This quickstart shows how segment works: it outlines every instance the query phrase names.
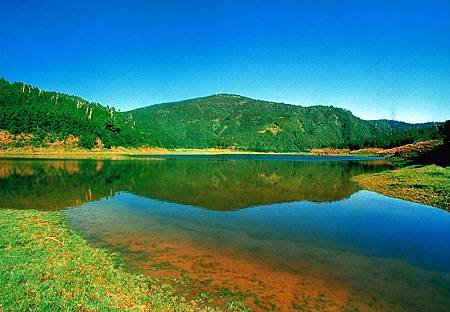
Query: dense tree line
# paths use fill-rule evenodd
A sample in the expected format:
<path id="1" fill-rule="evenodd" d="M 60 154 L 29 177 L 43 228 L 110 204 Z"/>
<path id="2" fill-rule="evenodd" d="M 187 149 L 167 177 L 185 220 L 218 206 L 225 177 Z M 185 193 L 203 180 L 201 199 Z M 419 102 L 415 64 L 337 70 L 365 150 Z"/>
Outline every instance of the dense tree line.
<path id="1" fill-rule="evenodd" d="M 0 77 L 0 130 L 5 130 L 13 134 L 32 134 L 31 144 L 35 146 L 42 146 L 49 142 L 53 142 L 57 140 L 64 140 L 71 134 L 79 139 L 79 147 L 92 148 L 101 143 L 104 147 L 119 146 L 138 146 L 144 143 L 142 135 L 134 127 L 134 121 L 117 113 L 114 108 L 105 107 L 97 103 L 92 103 L 77 97 L 55 92 L 46 92 L 22 83 L 10 83 Z"/>
<path id="2" fill-rule="evenodd" d="M 150 134 L 149 141 L 153 145 L 172 148 L 201 148 L 210 147 L 233 148 L 242 150 L 287 152 L 298 151 L 306 151 L 312 148 L 332 147 L 356 149 L 370 147 L 379 147 L 388 148 L 418 141 L 441 138 L 439 123 L 413 124 L 387 120 L 365 121 L 354 116 L 350 111 L 334 107 L 320 106 L 304 107 L 256 100 L 239 96 L 225 94 L 178 102 L 151 106 L 135 110 L 129 113 L 133 116 L 137 123 L 146 133 Z"/>
<path id="3" fill-rule="evenodd" d="M 118 112 L 113 108 L 90 102 L 78 97 L 60 93 L 43 91 L 22 83 L 10 83 L 0 77 L 0 131 L 7 131 L 13 135 L 32 134 L 30 141 L 15 144 L 31 144 L 35 146 L 45 146 L 52 142 L 63 141 L 72 135 L 76 137 L 78 146 L 85 148 L 121 146 L 126 147 L 149 146 L 171 148 L 231 148 L 241 150 L 287 152 L 306 151 L 312 148 L 330 147 L 335 148 L 393 147 L 422 140 L 436 139 L 444 137 L 438 123 L 412 124 L 387 120 L 365 121 L 354 116 L 350 111 L 330 106 L 316 106 L 306 107 L 256 100 L 235 95 L 223 94 L 179 102 L 155 105 L 127 112 Z"/>
<path id="4" fill-rule="evenodd" d="M 444 141 L 444 145 L 449 146 L 450 146 L 450 120 L 446 120 L 441 127 L 441 131 Z"/>

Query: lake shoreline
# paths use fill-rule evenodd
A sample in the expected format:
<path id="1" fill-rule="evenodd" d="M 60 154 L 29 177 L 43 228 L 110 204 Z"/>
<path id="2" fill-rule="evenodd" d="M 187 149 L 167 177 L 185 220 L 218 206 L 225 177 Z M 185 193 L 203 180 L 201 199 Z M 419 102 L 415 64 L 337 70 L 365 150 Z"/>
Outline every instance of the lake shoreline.
<path id="1" fill-rule="evenodd" d="M 360 216 L 347 224 L 349 231 L 360 231 L 359 222 L 374 226 L 363 237 L 372 237 L 378 230 L 376 218 L 370 222 L 360 214 L 374 211 L 389 216 L 392 207 L 415 212 L 415 207 L 425 211 L 424 215 L 433 215 L 437 210 L 391 199 L 369 192 L 358 192 L 360 187 L 350 180 L 353 176 L 387 170 L 392 166 L 381 164 L 388 161 L 362 162 L 329 161 L 325 162 L 234 161 L 214 161 L 200 162 L 171 161 L 169 156 L 163 161 L 52 160 L 3 159 L 1 173 L 8 188 L 1 200 L 4 210 L 0 210 L 0 279 L 5 286 L 0 288 L 0 309 L 10 310 L 18 300 L 21 310 L 44 309 L 49 302 L 66 310 L 85 308 L 95 311 L 98 306 L 118 310 L 122 309 L 198 311 L 205 307 L 227 309 L 229 301 L 242 312 L 246 307 L 264 312 L 271 307 L 314 309 L 316 304 L 326 307 L 355 308 L 378 303 L 358 290 L 366 279 L 356 276 L 353 284 L 334 284 L 335 278 L 315 265 L 300 264 L 294 259 L 304 259 L 303 248 L 295 251 L 290 244 L 280 245 L 284 237 L 301 244 L 304 234 L 295 232 L 321 215 L 334 215 L 333 220 L 348 220 L 346 211 L 358 210 Z M 279 250 L 293 250 L 282 257 L 293 261 L 266 261 L 274 251 L 273 246 L 282 246 Z M 250 253 L 238 253 L 234 247 L 233 233 L 240 237 L 257 237 L 241 243 Z M 52 202 L 61 212 L 37 212 L 39 202 Z M 323 238 L 344 224 L 332 221 L 317 228 L 327 228 Z M 226 202 L 233 211 L 219 216 L 217 202 Z M 242 232 L 250 220 L 253 227 L 266 230 L 258 237 L 258 231 Z M 237 211 L 238 203 L 248 208 L 265 204 L 265 208 Z M 360 258 L 341 255 L 344 262 L 359 263 Z M 198 244 L 204 238 L 215 238 L 219 244 Z M 379 210 L 385 201 L 392 204 L 388 211 Z M 8 209 L 19 208 L 21 203 L 29 203 L 26 211 Z M 278 158 L 256 156 L 234 157 L 245 159 Z M 289 285 L 297 285 L 287 289 L 282 283 L 290 278 Z M 387 296 L 385 301 L 390 304 L 398 299 Z M 90 203 L 76 209 L 64 209 L 81 205 L 83 201 Z M 415 218 L 409 218 L 409 224 L 417 226 Z M 399 305 L 417 302 L 403 299 Z M 280 235 L 273 243 L 266 239 Z M 225 242 L 224 237 L 230 237 L 231 244 Z M 366 268 L 359 266 L 365 276 Z M 276 196 L 282 196 L 279 205 Z M 12 275 L 21 272 L 19 278 Z M 111 295 L 119 292 L 119 298 Z M 181 188 L 178 181 L 184 181 Z"/>
<path id="2" fill-rule="evenodd" d="M 40 158 L 63 159 L 123 159 L 134 156 L 169 155 L 275 155 L 308 156 L 381 156 L 370 151 L 366 152 L 362 151 L 353 151 L 349 152 L 338 150 L 313 150 L 309 152 L 267 152 L 247 151 L 228 149 L 217 149 L 213 148 L 203 149 L 175 149 L 153 148 L 123 148 L 119 147 L 110 149 L 94 149 L 90 150 L 84 149 L 65 149 L 43 148 L 22 148 L 0 149 L 0 158 Z"/>
<path id="3" fill-rule="evenodd" d="M 91 150 L 83 149 L 62 149 L 40 148 L 29 148 L 24 149 L 21 148 L 17 149 L 0 149 L 0 158 L 35 158 L 78 159 L 116 159 L 127 158 L 131 156 L 162 155 L 221 155 L 225 154 L 248 155 L 304 155 L 310 155 L 307 153 L 300 152 L 296 153 L 286 153 L 241 151 L 225 149 L 175 149 L 153 148 L 128 148 L 96 149 Z"/>
<path id="4" fill-rule="evenodd" d="M 113 147 L 110 149 L 85 149 L 74 147 L 33 147 L 29 146 L 19 147 L 14 147 L 6 146 L 0 147 L 0 158 L 41 158 L 64 159 L 120 159 L 132 156 L 159 155 L 281 155 L 304 156 L 370 156 L 383 157 L 401 165 L 402 163 L 413 162 L 413 158 L 425 152 L 436 149 L 442 146 L 442 141 L 438 140 L 432 140 L 430 141 L 423 141 L 412 144 L 408 144 L 394 148 L 387 149 L 381 148 L 367 148 L 354 150 L 333 148 L 316 148 L 308 151 L 286 152 L 269 152 L 253 151 L 230 149 L 208 148 L 199 149 L 193 148 L 178 148 L 172 149 L 153 147 L 141 147 L 135 148 Z"/>
<path id="5" fill-rule="evenodd" d="M 347 148 L 314 148 L 308 151 L 281 152 L 241 150 L 226 148 L 175 148 L 171 149 L 156 147 L 137 147 L 133 148 L 117 147 L 97 149 L 86 149 L 75 147 L 34 147 L 30 146 L 14 147 L 6 145 L 0 146 L 0 157 L 8 157 L 15 156 L 19 157 L 26 156 L 45 156 L 49 155 L 63 158 L 67 156 L 92 157 L 112 157 L 116 156 L 164 154 L 171 155 L 217 155 L 228 154 L 247 155 L 251 154 L 260 155 L 299 155 L 322 156 L 350 156 L 354 155 L 367 156 L 377 156 L 402 158 L 406 158 L 438 148 L 443 144 L 442 140 L 432 140 L 428 141 L 422 141 L 393 148 L 388 149 L 375 147 L 351 150 Z"/>
<path id="6" fill-rule="evenodd" d="M 328 157 L 332 160 L 342 157 L 355 157 L 355 160 L 362 160 L 357 157 L 379 157 L 391 161 L 398 166 L 402 167 L 398 159 L 406 162 L 409 156 L 398 152 L 406 148 L 408 152 L 422 146 L 434 146 L 437 141 L 431 141 L 407 145 L 395 149 L 387 154 L 373 149 L 350 151 L 335 149 L 318 149 L 307 152 L 290 152 L 284 153 L 270 152 L 241 151 L 229 149 L 175 149 L 153 148 L 116 148 L 99 150 L 48 148 L 24 148 L 0 149 L 0 159 L 32 159 L 65 160 L 155 160 L 164 159 L 164 156 L 172 157 L 177 156 L 198 156 L 202 157 L 251 155 L 258 156 L 301 156 Z M 409 170 L 397 171 L 388 170 L 384 173 L 374 174 L 365 174 L 352 179 L 364 189 L 378 192 L 387 196 L 433 206 L 447 210 L 450 210 L 444 200 L 450 200 L 447 196 L 442 199 L 433 186 L 427 187 L 418 190 L 415 179 L 420 171 L 408 169 Z M 428 175 L 424 184 L 436 185 L 434 176 Z M 404 180 L 399 185 L 397 172 L 401 172 Z"/>
<path id="7" fill-rule="evenodd" d="M 406 200 L 439 208 L 450 211 L 450 167 L 442 167 L 435 165 L 430 165 L 421 167 L 413 166 L 398 169 L 385 171 L 380 173 L 369 173 L 353 177 L 353 180 L 361 186 L 366 189 L 380 193 L 387 196 Z"/>
<path id="8" fill-rule="evenodd" d="M 0 214 L 0 279 L 2 283 L 0 290 L 0 310 L 30 310 L 55 307 L 56 306 L 64 310 L 76 310 L 83 309 L 94 310 L 107 308 L 113 310 L 146 310 L 221 311 L 202 298 L 187 298 L 168 282 L 155 279 L 136 273 L 128 272 L 117 255 L 107 250 L 93 247 L 80 235 L 69 228 L 66 218 L 58 212 L 50 212 L 30 210 L 1 209 Z M 230 300 L 233 307 L 232 311 L 248 311 L 241 302 Z"/>

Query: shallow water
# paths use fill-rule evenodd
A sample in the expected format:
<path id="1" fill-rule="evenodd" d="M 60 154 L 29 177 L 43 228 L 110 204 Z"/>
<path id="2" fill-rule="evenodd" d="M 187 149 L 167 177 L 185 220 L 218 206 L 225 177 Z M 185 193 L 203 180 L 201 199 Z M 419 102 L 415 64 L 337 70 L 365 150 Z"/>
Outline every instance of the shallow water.
<path id="1" fill-rule="evenodd" d="M 383 171 L 391 166 L 385 160 L 361 159 L 356 161 L 345 158 L 329 160 L 325 157 L 294 157 L 287 158 L 246 156 L 232 157 L 189 157 L 152 158 L 129 161 L 94 161 L 10 160 L 0 161 L 0 208 L 16 208 L 63 209 L 73 228 L 97 245 L 111 248 L 121 253 L 131 268 L 152 276 L 174 276 L 189 280 L 195 288 L 218 293 L 238 293 L 244 295 L 246 304 L 257 310 L 350 310 L 356 308 L 363 311 L 445 311 L 450 305 L 450 214 L 439 209 L 387 197 L 361 189 L 351 182 L 351 177 L 360 173 Z"/>

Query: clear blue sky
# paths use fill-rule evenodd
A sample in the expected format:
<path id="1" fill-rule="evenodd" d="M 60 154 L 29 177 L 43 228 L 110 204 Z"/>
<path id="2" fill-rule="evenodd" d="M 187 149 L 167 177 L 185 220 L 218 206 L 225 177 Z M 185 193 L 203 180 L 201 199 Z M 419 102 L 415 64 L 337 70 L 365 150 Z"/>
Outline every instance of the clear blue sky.
<path id="1" fill-rule="evenodd" d="M 221 93 L 234 93 L 256 98 L 302 105 L 332 105 L 349 109 L 363 119 L 390 118 L 413 122 L 450 119 L 450 1 L 386 1 L 382 0 L 328 1 L 313 0 L 309 1 L 169 1 L 62 1 L 0 0 L 0 75 L 11 81 L 23 81 L 48 90 L 62 91 L 125 110 L 152 104 Z"/>

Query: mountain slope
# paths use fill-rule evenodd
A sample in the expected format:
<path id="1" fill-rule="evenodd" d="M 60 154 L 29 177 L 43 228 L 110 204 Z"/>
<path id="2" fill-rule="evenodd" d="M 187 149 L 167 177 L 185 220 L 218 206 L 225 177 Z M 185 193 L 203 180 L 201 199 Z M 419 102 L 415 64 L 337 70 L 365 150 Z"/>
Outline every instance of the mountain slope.
<path id="1" fill-rule="evenodd" d="M 89 102 L 79 97 L 55 92 L 47 92 L 20 82 L 10 83 L 0 77 L 0 147 L 21 146 L 29 145 L 38 146 L 79 147 L 87 148 L 120 146 L 127 147 L 148 146 L 170 148 L 232 148 L 240 150 L 285 152 L 306 151 L 312 148 L 331 147 L 339 148 L 390 147 L 439 137 L 438 123 L 420 124 L 416 125 L 388 120 L 366 121 L 355 117 L 350 111 L 334 107 L 322 106 L 304 107 L 258 100 L 231 94 L 222 94 L 178 102 L 154 105 L 122 113 L 97 103 Z"/>
<path id="2" fill-rule="evenodd" d="M 415 124 L 408 123 L 394 120 L 382 119 L 379 120 L 369 120 L 367 121 L 376 127 L 381 128 L 382 128 L 389 131 L 403 131 L 415 129 L 430 128 L 440 123 L 431 122 Z"/>
<path id="3" fill-rule="evenodd" d="M 23 144 L 29 144 L 37 146 L 43 146 L 54 143 L 68 141 L 69 137 L 78 147 L 91 148 L 95 146 L 138 146 L 144 143 L 142 134 L 134 128 L 134 121 L 116 113 L 114 108 L 105 107 L 97 103 L 92 103 L 75 96 L 60 93 L 43 91 L 37 88 L 21 83 L 10 83 L 0 77 L 0 130 L 7 131 L 13 141 L 19 146 Z"/>
<path id="4" fill-rule="evenodd" d="M 437 133 L 436 124 L 416 125 L 391 121 L 364 121 L 354 116 L 350 111 L 334 107 L 320 106 L 305 107 L 257 100 L 236 95 L 222 94 L 178 102 L 155 105 L 134 110 L 126 114 L 135 120 L 138 127 L 148 134 L 147 140 L 153 145 L 171 148 L 204 148 L 211 147 L 234 148 L 242 150 L 286 152 L 308 150 L 312 148 L 329 147 L 343 148 L 341 147 L 390 146 L 415 139 L 415 135 L 427 138 Z M 403 129 L 414 130 L 406 138 L 401 135 Z M 427 129 L 422 133 L 416 132 L 420 128 Z"/>

